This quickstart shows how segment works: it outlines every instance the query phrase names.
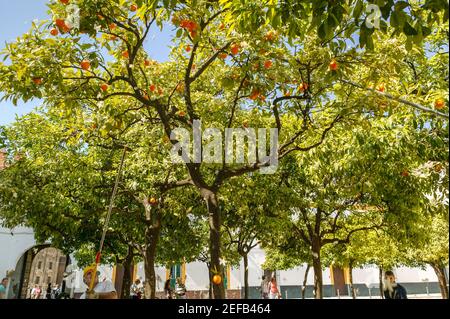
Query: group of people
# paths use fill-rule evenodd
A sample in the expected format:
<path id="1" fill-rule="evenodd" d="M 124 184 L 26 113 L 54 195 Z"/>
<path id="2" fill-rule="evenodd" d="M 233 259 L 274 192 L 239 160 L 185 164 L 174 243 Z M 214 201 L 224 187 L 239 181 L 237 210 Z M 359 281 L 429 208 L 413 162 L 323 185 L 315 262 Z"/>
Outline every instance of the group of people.
<path id="1" fill-rule="evenodd" d="M 176 280 L 176 283 L 174 291 L 171 286 L 171 279 L 166 280 L 164 287 L 164 292 L 166 299 L 186 299 L 186 288 L 182 281 L 182 280 L 179 276 Z"/>
<path id="2" fill-rule="evenodd" d="M 143 299 L 144 293 L 144 286 L 140 279 L 141 278 L 137 278 L 133 284 L 131 286 L 131 291 L 130 295 L 131 299 Z"/>
<path id="3" fill-rule="evenodd" d="M 386 271 L 384 281 L 384 299 L 407 299 L 407 293 L 405 288 L 401 285 L 397 283 L 394 273 L 391 271 Z M 266 276 L 262 276 L 262 280 L 260 289 L 261 291 L 261 299 L 280 299 L 282 298 L 279 287 L 276 280 L 276 276 L 272 276 L 270 280 L 266 280 Z"/>
<path id="4" fill-rule="evenodd" d="M 99 282 L 99 271 L 93 277 L 94 268 L 87 268 L 84 272 L 83 281 L 89 287 L 93 278 L 94 277 L 93 291 L 84 293 L 80 298 L 83 299 L 117 299 L 118 295 L 112 282 L 108 280 Z M 385 299 L 407 299 L 407 293 L 405 288 L 396 282 L 395 274 L 391 271 L 385 271 L 384 294 Z M 273 275 L 270 280 L 266 280 L 266 276 L 262 276 L 261 288 L 261 299 L 282 299 L 281 292 L 275 276 Z M 172 289 L 170 277 L 165 283 L 164 288 L 165 299 L 186 299 L 186 288 L 181 278 L 179 276 L 176 280 L 175 289 Z M 143 299 L 144 289 L 141 279 L 137 278 L 131 287 L 131 299 Z M 49 282 L 44 299 L 55 299 L 58 294 L 58 287 L 53 287 Z M 6 299 L 6 289 L 8 285 L 8 278 L 3 278 L 0 284 L 0 299 Z M 42 290 L 37 284 L 31 291 L 31 299 L 42 299 Z"/>
<path id="5" fill-rule="evenodd" d="M 58 296 L 60 292 L 59 287 L 55 284 L 54 286 L 50 283 L 48 283 L 45 293 L 41 287 L 42 286 L 35 285 L 30 291 L 30 299 L 57 299 Z"/>
<path id="6" fill-rule="evenodd" d="M 94 277 L 93 291 L 87 291 L 81 295 L 80 299 L 117 299 L 118 297 L 116 290 L 112 282 L 108 280 L 106 280 L 99 282 L 99 277 L 100 273 L 97 271 L 96 275 L 97 276 L 93 276 L 95 269 L 89 267 L 84 270 L 83 281 L 89 288 Z M 168 299 L 186 299 L 186 288 L 181 278 L 177 278 L 174 291 L 171 286 L 171 279 L 169 279 L 165 282 L 164 289 L 165 297 Z M 133 299 L 143 299 L 144 293 L 144 288 L 143 284 L 139 278 L 137 278 L 132 285 L 130 289 L 130 297 Z"/>

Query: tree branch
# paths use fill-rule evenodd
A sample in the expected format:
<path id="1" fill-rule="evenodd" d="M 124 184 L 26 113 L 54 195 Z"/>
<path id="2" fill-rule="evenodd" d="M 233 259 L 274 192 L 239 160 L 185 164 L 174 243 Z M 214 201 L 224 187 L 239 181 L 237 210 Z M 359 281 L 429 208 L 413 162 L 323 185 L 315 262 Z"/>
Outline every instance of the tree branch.
<path id="1" fill-rule="evenodd" d="M 441 117 L 448 119 L 449 119 L 449 115 L 435 110 L 431 109 L 419 104 L 412 102 L 409 101 L 399 97 L 396 97 L 388 93 L 382 92 L 379 91 L 372 88 L 367 88 L 360 85 L 351 81 L 341 79 L 340 81 L 346 84 L 348 84 L 363 90 L 369 91 L 378 95 L 395 101 L 412 107 L 425 112 L 434 114 Z"/>

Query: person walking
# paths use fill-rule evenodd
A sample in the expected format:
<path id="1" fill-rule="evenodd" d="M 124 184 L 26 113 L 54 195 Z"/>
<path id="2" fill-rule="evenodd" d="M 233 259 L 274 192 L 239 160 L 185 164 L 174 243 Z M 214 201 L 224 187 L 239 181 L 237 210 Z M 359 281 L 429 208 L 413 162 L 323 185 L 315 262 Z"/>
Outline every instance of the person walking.
<path id="1" fill-rule="evenodd" d="M 269 281 L 268 281 L 266 276 L 264 274 L 261 279 L 262 279 L 261 284 L 260 291 L 261 289 L 261 299 L 268 299 L 269 297 Z"/>
<path id="2" fill-rule="evenodd" d="M 40 286 L 37 286 L 36 289 L 35 294 L 35 298 L 33 299 L 41 299 L 41 297 L 42 291 Z"/>
<path id="3" fill-rule="evenodd" d="M 279 287 L 275 276 L 272 276 L 271 280 L 269 284 L 269 299 L 281 299 L 281 295 Z"/>
<path id="4" fill-rule="evenodd" d="M 384 289 L 384 293 L 385 299 L 407 299 L 407 293 L 405 288 L 401 285 L 396 282 L 395 274 L 391 271 L 386 271 L 385 274 Z"/>
<path id="5" fill-rule="evenodd" d="M 171 280 L 170 278 L 166 280 L 164 287 L 164 292 L 166 299 L 173 299 L 172 294 L 173 293 L 171 287 L 170 282 L 171 284 Z"/>
<path id="6" fill-rule="evenodd" d="M 51 283 L 48 283 L 48 288 L 47 286 L 46 292 L 45 299 L 52 299 L 52 287 Z"/>
<path id="7" fill-rule="evenodd" d="M 8 284 L 8 278 L 4 277 L 6 278 L 3 278 L 0 284 L 0 300 L 3 299 L 7 299 L 6 292 L 6 291 Z"/>
<path id="8" fill-rule="evenodd" d="M 176 293 L 177 299 L 186 299 L 186 288 L 182 281 L 180 277 L 179 276 L 176 280 L 175 295 Z"/>

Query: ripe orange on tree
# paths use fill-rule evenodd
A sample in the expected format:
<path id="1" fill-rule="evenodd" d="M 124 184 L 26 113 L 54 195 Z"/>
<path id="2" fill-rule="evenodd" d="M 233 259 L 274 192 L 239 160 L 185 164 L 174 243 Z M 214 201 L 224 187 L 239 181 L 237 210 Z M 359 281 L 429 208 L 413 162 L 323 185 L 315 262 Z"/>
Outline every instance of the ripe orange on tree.
<path id="1" fill-rule="evenodd" d="M 107 91 L 109 87 L 108 84 L 105 83 L 100 86 L 100 87 L 103 92 L 106 92 Z"/>
<path id="2" fill-rule="evenodd" d="M 436 100 L 435 103 L 435 108 L 439 110 L 443 109 L 445 106 L 445 102 L 443 98 L 440 98 Z"/>
<path id="3" fill-rule="evenodd" d="M 50 31 L 50 33 L 52 36 L 56 36 L 60 33 L 59 32 L 56 28 L 52 28 Z"/>
<path id="4" fill-rule="evenodd" d="M 409 175 L 409 173 L 407 169 L 406 169 L 402 171 L 401 176 L 406 177 L 410 176 Z"/>
<path id="5" fill-rule="evenodd" d="M 264 68 L 267 69 L 271 68 L 273 64 L 274 63 L 270 60 L 266 60 L 264 63 Z"/>
<path id="6" fill-rule="evenodd" d="M 65 5 L 67 5 L 69 2 L 69 0 L 60 0 L 61 3 Z"/>
<path id="7" fill-rule="evenodd" d="M 221 59 L 226 59 L 228 55 L 227 54 L 222 52 L 223 53 L 219 53 L 218 57 Z"/>
<path id="8" fill-rule="evenodd" d="M 176 114 L 181 117 L 183 117 L 187 114 L 183 111 L 181 110 L 176 113 Z"/>
<path id="9" fill-rule="evenodd" d="M 153 206 L 155 206 L 158 202 L 156 198 L 152 197 L 149 199 L 149 204 Z"/>
<path id="10" fill-rule="evenodd" d="M 338 64 L 336 60 L 334 59 L 332 60 L 331 61 L 329 65 L 329 69 L 332 71 L 337 71 L 338 69 Z"/>
<path id="11" fill-rule="evenodd" d="M 149 88 L 151 92 L 154 92 L 156 90 L 156 86 L 153 84 L 151 84 Z"/>
<path id="12" fill-rule="evenodd" d="M 144 65 L 146 66 L 150 66 L 151 65 L 151 61 L 146 59 L 145 61 L 144 59 Z"/>
<path id="13" fill-rule="evenodd" d="M 304 82 L 303 82 L 299 85 L 298 90 L 301 92 L 306 91 L 309 87 L 308 83 Z"/>
<path id="14" fill-rule="evenodd" d="M 43 81 L 42 78 L 38 77 L 36 77 L 32 79 L 34 83 L 34 84 L 38 85 L 42 84 Z"/>
<path id="15" fill-rule="evenodd" d="M 111 30 L 113 30 L 117 27 L 115 23 L 113 23 L 109 24 L 110 31 Z"/>
<path id="16" fill-rule="evenodd" d="M 192 33 L 192 32 L 197 31 L 197 30 L 199 26 L 198 25 L 195 21 L 185 19 L 180 22 L 180 27 L 181 27 Z"/>
<path id="17" fill-rule="evenodd" d="M 71 29 L 66 23 L 62 29 L 63 32 L 66 33 L 70 31 Z"/>
<path id="18" fill-rule="evenodd" d="M 190 52 L 191 50 L 191 46 L 189 45 L 188 44 L 185 48 L 186 52 Z"/>
<path id="19" fill-rule="evenodd" d="M 122 57 L 126 59 L 129 58 L 129 52 L 128 51 L 124 51 L 122 54 Z"/>
<path id="20" fill-rule="evenodd" d="M 234 42 L 231 46 L 231 52 L 233 55 L 237 55 L 239 52 L 239 45 L 235 43 Z"/>
<path id="21" fill-rule="evenodd" d="M 60 28 L 61 29 L 65 27 L 66 25 L 65 20 L 63 19 L 56 19 L 55 22 L 56 26 Z"/>
<path id="22" fill-rule="evenodd" d="M 212 280 L 215 285 L 220 285 L 222 282 L 222 277 L 219 275 L 217 274 L 213 276 Z"/>
<path id="23" fill-rule="evenodd" d="M 84 70 L 88 70 L 90 67 L 91 66 L 90 61 L 86 60 L 83 60 L 80 64 L 81 68 Z"/>
<path id="24" fill-rule="evenodd" d="M 251 93 L 249 97 L 252 100 L 256 100 L 260 95 L 260 91 L 256 89 L 254 89 Z"/>
<path id="25" fill-rule="evenodd" d="M 137 11 L 138 7 L 136 4 L 132 4 L 130 7 L 130 11 L 134 12 Z"/>

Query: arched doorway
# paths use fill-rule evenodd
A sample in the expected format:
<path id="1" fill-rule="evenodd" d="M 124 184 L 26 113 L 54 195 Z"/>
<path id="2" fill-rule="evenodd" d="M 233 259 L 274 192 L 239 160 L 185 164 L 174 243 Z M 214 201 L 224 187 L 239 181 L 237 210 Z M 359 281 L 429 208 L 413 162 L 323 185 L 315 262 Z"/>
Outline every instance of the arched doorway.
<path id="1" fill-rule="evenodd" d="M 31 297 L 31 291 L 33 287 L 38 286 L 41 288 L 41 298 L 45 298 L 45 292 L 49 283 L 54 287 L 60 286 L 63 280 L 63 277 L 66 266 L 70 263 L 70 258 L 59 249 L 52 247 L 48 244 L 34 246 L 27 250 L 20 258 L 16 266 L 12 280 L 13 284 L 10 291 L 9 298 L 25 299 Z"/>

